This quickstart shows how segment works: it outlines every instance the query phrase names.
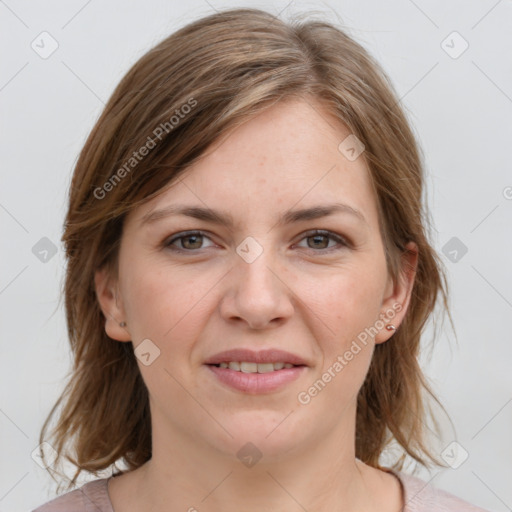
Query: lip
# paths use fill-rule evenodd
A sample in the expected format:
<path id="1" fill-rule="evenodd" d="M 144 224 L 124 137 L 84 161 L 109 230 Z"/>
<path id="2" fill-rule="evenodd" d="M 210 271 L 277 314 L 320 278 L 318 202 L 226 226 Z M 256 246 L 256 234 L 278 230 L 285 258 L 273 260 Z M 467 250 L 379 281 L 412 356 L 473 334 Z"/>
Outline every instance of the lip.
<path id="1" fill-rule="evenodd" d="M 218 353 L 206 360 L 204 364 L 221 383 L 233 389 L 250 394 L 262 394 L 277 391 L 298 378 L 309 366 L 305 360 L 299 356 L 276 348 L 264 349 L 266 350 L 255 351 L 247 349 L 232 349 Z M 265 363 L 280 362 L 294 364 L 294 367 L 263 373 L 246 373 L 225 368 L 221 368 L 213 365 L 231 361 L 242 362 Z"/>
<path id="2" fill-rule="evenodd" d="M 295 366 L 291 368 L 283 369 L 265 373 L 246 373 L 206 364 L 206 368 L 223 384 L 233 389 L 249 394 L 255 395 L 269 393 L 280 390 L 288 384 L 295 380 L 306 370 L 306 366 Z"/>
<path id="3" fill-rule="evenodd" d="M 213 365 L 232 361 L 243 362 L 266 363 L 278 362 L 289 363 L 298 366 L 309 366 L 306 361 L 299 356 L 276 348 L 272 348 L 255 352 L 255 351 L 247 349 L 233 349 L 221 352 L 216 354 L 205 361 L 204 364 L 209 365 Z"/>

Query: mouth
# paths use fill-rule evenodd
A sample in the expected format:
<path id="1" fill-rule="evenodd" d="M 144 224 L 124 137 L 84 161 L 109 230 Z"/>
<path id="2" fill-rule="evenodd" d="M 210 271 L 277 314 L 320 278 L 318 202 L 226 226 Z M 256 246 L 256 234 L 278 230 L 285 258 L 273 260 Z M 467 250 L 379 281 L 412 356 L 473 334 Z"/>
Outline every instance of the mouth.
<path id="1" fill-rule="evenodd" d="M 263 350 L 258 352 L 242 349 L 234 349 L 214 355 L 204 363 L 214 377 L 216 382 L 227 388 L 249 394 L 263 394 L 278 391 L 299 377 L 309 366 L 306 361 L 296 355 L 276 349 Z"/>
<path id="2" fill-rule="evenodd" d="M 226 368 L 227 367 L 236 371 L 243 371 L 249 373 L 254 373 L 258 371 L 257 366 L 261 365 L 262 373 L 269 371 L 278 370 L 292 366 L 308 366 L 307 361 L 301 357 L 295 354 L 275 348 L 265 349 L 266 350 L 255 351 L 248 349 L 237 348 L 224 351 L 216 354 L 205 361 L 204 364 L 217 366 Z M 271 363 L 274 366 L 270 368 Z"/>
<path id="3" fill-rule="evenodd" d="M 210 365 L 219 368 L 229 369 L 237 372 L 250 373 L 266 373 L 278 371 L 291 368 L 298 366 L 306 366 L 304 365 L 295 365 L 290 363 L 280 362 L 261 363 L 241 361 L 228 361 Z"/>

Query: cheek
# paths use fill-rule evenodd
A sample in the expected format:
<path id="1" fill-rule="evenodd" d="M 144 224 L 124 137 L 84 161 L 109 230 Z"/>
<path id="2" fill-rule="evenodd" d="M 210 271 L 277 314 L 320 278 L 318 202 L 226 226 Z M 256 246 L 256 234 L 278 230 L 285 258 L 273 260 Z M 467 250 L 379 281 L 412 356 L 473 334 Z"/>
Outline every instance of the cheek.
<path id="1" fill-rule="evenodd" d="M 159 401 L 164 399 L 162 392 L 169 393 L 175 403 L 182 403 L 186 396 L 183 390 L 171 376 L 175 377 L 178 382 L 184 382 L 186 375 L 186 363 L 190 358 L 194 342 L 200 334 L 202 323 L 209 313 L 205 309 L 208 305 L 208 291 L 213 285 L 206 279 L 191 279 L 190 275 L 186 276 L 175 269 L 160 269 L 150 268 L 146 265 L 136 266 L 134 261 L 125 288 L 127 292 L 130 327 L 134 349 L 145 339 L 151 340 L 157 348 L 149 344 L 152 361 L 147 367 L 140 359 L 138 365 L 143 378 L 154 400 Z"/>
<path id="2" fill-rule="evenodd" d="M 172 348 L 173 353 L 181 348 L 185 349 L 187 345 L 187 340 L 195 340 L 201 328 L 201 319 L 205 320 L 210 313 L 211 304 L 209 298 L 209 294 L 218 278 L 214 279 L 211 272 L 202 273 L 198 272 L 193 275 L 189 272 L 184 272 L 177 268 L 155 263 L 138 264 L 133 258 L 126 274 L 127 280 L 124 292 L 128 296 L 125 306 L 128 316 L 131 320 L 131 331 L 135 344 L 146 338 L 153 340 L 163 351 Z"/>
<path id="3" fill-rule="evenodd" d="M 339 273 L 325 280 L 324 285 L 315 288 L 315 292 L 309 291 L 308 304 L 314 312 L 316 317 L 322 318 L 321 332 L 317 332 L 315 337 L 321 347 L 322 361 L 309 388 L 303 390 L 315 405 L 313 410 L 318 410 L 318 414 L 326 415 L 325 409 L 330 411 L 326 414 L 333 418 L 338 417 L 350 403 L 355 405 L 357 394 L 366 377 L 373 353 L 374 342 L 372 329 L 379 317 L 383 287 L 383 278 L 378 272 L 374 274 L 353 268 Z"/>
<path id="4" fill-rule="evenodd" d="M 374 271 L 369 270 L 373 267 L 369 264 L 340 268 L 320 278 L 317 276 L 313 279 L 303 278 L 297 281 L 297 286 L 300 291 L 297 295 L 325 324 L 332 336 L 344 338 L 351 335 L 373 323 L 378 317 L 381 305 L 381 300 L 384 288 L 384 276 L 377 271 L 378 265 L 373 266 Z"/>

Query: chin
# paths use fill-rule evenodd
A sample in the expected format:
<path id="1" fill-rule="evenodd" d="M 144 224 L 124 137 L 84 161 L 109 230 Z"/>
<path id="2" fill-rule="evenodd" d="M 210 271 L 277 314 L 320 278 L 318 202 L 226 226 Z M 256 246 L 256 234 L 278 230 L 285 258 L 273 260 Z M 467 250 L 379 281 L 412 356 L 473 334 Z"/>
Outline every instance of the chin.
<path id="1" fill-rule="evenodd" d="M 288 408 L 286 413 L 279 411 L 272 411 L 256 410 L 237 413 L 229 422 L 225 416 L 222 425 L 232 434 L 234 438 L 223 436 L 222 442 L 218 437 L 215 442 L 221 442 L 221 450 L 232 456 L 234 454 L 239 458 L 254 451 L 254 457 L 264 456 L 266 462 L 282 457 L 284 453 L 288 452 L 303 444 L 304 431 L 294 424 L 295 422 L 291 417 L 287 417 L 292 408 Z"/>

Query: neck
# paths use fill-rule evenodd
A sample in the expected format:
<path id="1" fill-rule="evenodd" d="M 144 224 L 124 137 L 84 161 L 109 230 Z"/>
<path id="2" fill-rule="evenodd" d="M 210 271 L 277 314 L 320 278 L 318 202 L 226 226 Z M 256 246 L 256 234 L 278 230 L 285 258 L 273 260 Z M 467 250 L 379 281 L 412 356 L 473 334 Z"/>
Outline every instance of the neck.
<path id="1" fill-rule="evenodd" d="M 181 432 L 179 436 L 153 428 L 153 458 L 139 469 L 133 496 L 144 509 L 157 512 L 182 511 L 233 511 L 260 512 L 264 510 L 281 510 L 302 512 L 306 510 L 334 510 L 345 512 L 384 510 L 380 501 L 383 490 L 389 483 L 383 482 L 381 472 L 364 464 L 355 457 L 353 429 L 332 432 L 327 438 L 323 435 L 307 446 L 301 444 L 283 454 L 267 440 L 260 442 L 262 457 L 251 467 L 251 460 L 246 458 L 247 466 L 236 457 L 218 451 L 211 446 Z M 246 443 L 239 439 L 236 445 L 240 447 Z M 249 455 L 257 455 L 248 448 Z"/>

